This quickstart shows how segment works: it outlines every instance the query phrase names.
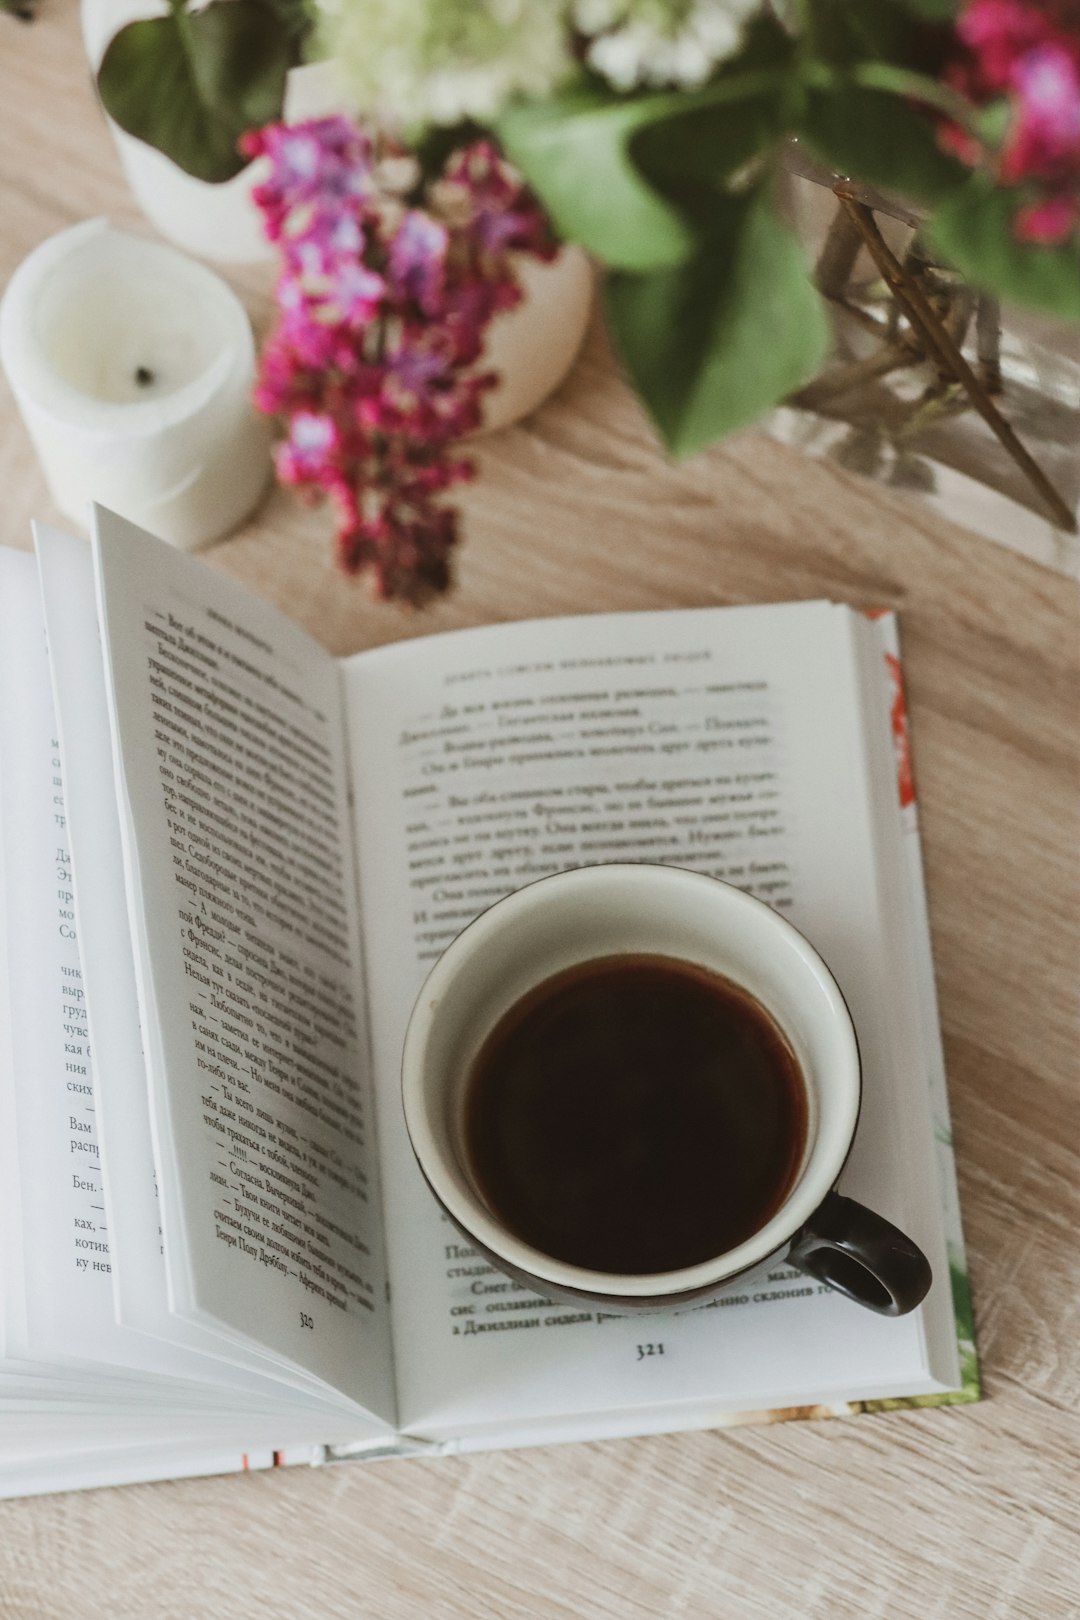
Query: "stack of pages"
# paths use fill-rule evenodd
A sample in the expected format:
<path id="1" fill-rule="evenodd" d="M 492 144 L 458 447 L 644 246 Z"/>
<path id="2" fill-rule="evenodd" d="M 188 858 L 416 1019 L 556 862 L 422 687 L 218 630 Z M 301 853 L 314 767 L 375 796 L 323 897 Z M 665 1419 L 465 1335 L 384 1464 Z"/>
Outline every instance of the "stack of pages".
<path id="1" fill-rule="evenodd" d="M 973 1398 L 977 1389 L 893 623 L 826 602 L 558 619 L 421 638 L 337 661 L 294 624 L 228 579 L 99 510 L 92 545 L 39 528 L 34 555 L 0 551 L 0 1031 L 0 1491 L 9 1494 L 334 1456 L 366 1457 L 708 1426 L 798 1409 L 813 1414 L 884 1402 Z M 936 1280 L 924 1305 L 902 1320 L 876 1317 L 783 1266 L 698 1308 L 631 1319 L 542 1300 L 493 1270 L 444 1220 L 413 1163 L 399 1105 L 399 1056 L 409 1011 L 432 961 L 471 918 L 506 892 L 563 867 L 628 858 L 673 863 L 722 876 L 762 897 L 804 930 L 832 967 L 853 1010 L 866 1070 L 863 1115 L 841 1187 L 907 1229 L 930 1257 Z"/>

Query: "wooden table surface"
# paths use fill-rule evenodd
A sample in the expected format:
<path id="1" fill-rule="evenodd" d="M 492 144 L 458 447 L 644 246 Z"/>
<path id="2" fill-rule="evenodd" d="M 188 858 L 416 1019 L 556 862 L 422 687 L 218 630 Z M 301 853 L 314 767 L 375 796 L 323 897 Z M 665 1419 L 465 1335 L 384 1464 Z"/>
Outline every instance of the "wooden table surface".
<path id="1" fill-rule="evenodd" d="M 448 627 L 580 610 L 649 608 L 819 596 L 897 607 L 902 615 L 939 989 L 986 1402 L 969 1407 L 382 1465 L 289 1470 L 0 1503 L 1 1620 L 371 1616 L 383 1620 L 681 1616 L 752 1620 L 1080 1618 L 1080 1362 L 1077 789 L 1078 602 L 1075 582 L 752 432 L 677 468 L 664 462 L 596 327 L 569 381 L 533 419 L 484 443 L 481 476 L 465 497 L 467 535 L 456 593 L 424 615 L 376 604 L 331 566 L 327 520 L 277 491 L 250 526 L 209 553 L 208 561 L 283 605 L 337 653 Z M 139 226 L 81 56 L 74 0 L 45 0 L 30 27 L 0 16 L 0 286 L 41 239 L 94 213 Z M 55 515 L 8 390 L 0 384 L 0 543 L 28 545 L 30 518 Z M 267 321 L 268 270 L 233 276 L 258 325 Z"/>

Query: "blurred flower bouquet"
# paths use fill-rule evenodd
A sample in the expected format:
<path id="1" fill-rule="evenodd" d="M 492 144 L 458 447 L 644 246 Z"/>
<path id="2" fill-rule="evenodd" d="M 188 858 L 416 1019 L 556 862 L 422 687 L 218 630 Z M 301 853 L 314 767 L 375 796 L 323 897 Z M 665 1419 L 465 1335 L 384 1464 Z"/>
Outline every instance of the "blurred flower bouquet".
<path id="1" fill-rule="evenodd" d="M 487 324 L 520 298 L 512 254 L 555 255 L 545 216 L 489 141 L 477 140 L 456 150 L 433 181 L 425 182 L 416 160 L 341 117 L 288 126 L 274 126 L 244 138 L 245 150 L 270 159 L 270 178 L 254 192 L 268 235 L 280 251 L 282 268 L 277 288 L 278 322 L 263 352 L 256 404 L 287 423 L 275 460 L 281 482 L 315 495 L 330 495 L 336 509 L 338 556 L 348 572 L 370 569 L 380 595 L 419 600 L 449 584 L 449 550 L 456 537 L 456 513 L 437 499 L 451 485 L 472 475 L 472 463 L 453 448 L 481 424 L 481 397 L 498 379 L 479 367 Z"/>
<path id="2" fill-rule="evenodd" d="M 101 94 L 117 121 L 208 178 L 237 166 L 236 135 L 275 116 L 287 65 L 305 54 L 335 57 L 366 133 L 341 122 L 272 129 L 243 141 L 243 156 L 268 155 L 274 172 L 259 196 L 282 257 L 280 326 L 266 353 L 261 401 L 289 422 L 278 465 L 285 480 L 330 492 L 338 506 L 343 561 L 373 568 L 385 593 L 416 595 L 445 584 L 453 522 L 435 500 L 465 469 L 448 449 L 474 423 L 483 330 L 492 313 L 515 298 L 512 252 L 551 253 L 549 232 L 584 246 L 606 270 L 604 311 L 629 376 L 671 452 L 687 455 L 767 412 L 819 374 L 832 340 L 827 300 L 845 301 L 857 248 L 895 302 L 889 312 L 855 311 L 880 326 L 895 355 L 931 364 L 942 401 L 964 393 L 1004 445 L 987 336 L 997 305 L 946 292 L 955 286 L 1080 321 L 1080 3 L 1076 0 L 385 0 L 231 0 L 213 0 L 200 11 L 173 0 L 169 15 L 122 29 L 101 63 Z M 847 222 L 814 280 L 777 183 L 795 150 L 833 185 Z M 182 108 L 137 94 L 139 65 L 174 49 L 182 35 L 189 80 Z M 916 237 L 898 256 L 875 222 L 876 194 L 895 200 Z M 977 364 L 963 359 L 968 328 L 981 322 Z M 1073 521 L 1068 503 L 1039 492 L 1062 526 Z"/>

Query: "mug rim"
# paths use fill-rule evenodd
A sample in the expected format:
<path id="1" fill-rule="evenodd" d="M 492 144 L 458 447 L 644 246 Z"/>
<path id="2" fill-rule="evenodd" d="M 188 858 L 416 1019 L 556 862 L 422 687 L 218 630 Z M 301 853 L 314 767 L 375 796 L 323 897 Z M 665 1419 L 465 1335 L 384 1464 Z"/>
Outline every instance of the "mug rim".
<path id="1" fill-rule="evenodd" d="M 412 1150 L 429 1189 L 457 1227 L 484 1255 L 540 1288 L 563 1289 L 572 1296 L 639 1304 L 697 1297 L 749 1271 L 783 1251 L 834 1186 L 851 1149 L 861 1105 L 862 1069 L 857 1036 L 849 1007 L 830 968 L 801 930 L 763 901 L 726 881 L 692 869 L 654 862 L 599 862 L 539 877 L 493 902 L 460 932 L 433 965 L 414 1003 L 404 1041 L 401 1064 L 401 1095 L 406 1128 Z M 840 1110 L 837 1148 L 812 1177 L 813 1147 L 778 1211 L 748 1238 L 720 1254 L 688 1267 L 656 1273 L 608 1273 L 560 1261 L 518 1238 L 484 1208 L 478 1196 L 462 1197 L 456 1178 L 445 1169 L 444 1156 L 427 1120 L 423 1062 L 426 1044 L 445 997 L 462 963 L 495 929 L 516 923 L 535 903 L 535 891 L 555 886 L 576 890 L 605 877 L 639 883 L 643 878 L 702 891 L 724 890 L 728 903 L 765 919 L 784 936 L 829 1002 L 833 1022 L 845 1046 L 848 1072 L 835 1080 L 830 1076 Z M 784 1021 L 768 1008 L 786 1035 Z M 743 984 L 753 995 L 759 994 L 753 984 Z"/>

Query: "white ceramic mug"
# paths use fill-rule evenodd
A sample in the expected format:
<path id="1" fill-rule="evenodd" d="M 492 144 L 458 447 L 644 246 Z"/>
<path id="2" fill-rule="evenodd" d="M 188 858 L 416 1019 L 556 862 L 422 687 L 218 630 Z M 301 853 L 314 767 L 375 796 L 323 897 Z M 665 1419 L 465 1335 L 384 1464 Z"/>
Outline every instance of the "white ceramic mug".
<path id="1" fill-rule="evenodd" d="M 493 905 L 460 934 L 431 971 L 414 1009 L 404 1045 L 402 1079 L 405 1120 L 419 1166 L 442 1207 L 471 1243 L 496 1265 L 548 1297 L 584 1298 L 615 1310 L 656 1309 L 710 1296 L 748 1274 L 785 1260 L 874 1311 L 895 1316 L 913 1309 L 929 1291 L 931 1269 L 918 1247 L 892 1224 L 834 1190 L 854 1137 L 860 1105 L 861 1068 L 855 1031 L 844 998 L 825 963 L 798 930 L 762 902 L 719 880 L 672 866 L 609 864 L 579 868 L 537 881 Z M 777 1212 L 747 1239 L 699 1264 L 673 1271 L 635 1275 L 594 1271 L 556 1259 L 520 1240 L 492 1210 L 470 1170 L 464 1143 L 465 1086 L 482 1045 L 501 1018 L 535 987 L 579 963 L 626 954 L 662 956 L 699 965 L 743 987 L 770 1013 L 795 1055 L 805 1084 L 808 1122 L 801 1162 Z"/>

